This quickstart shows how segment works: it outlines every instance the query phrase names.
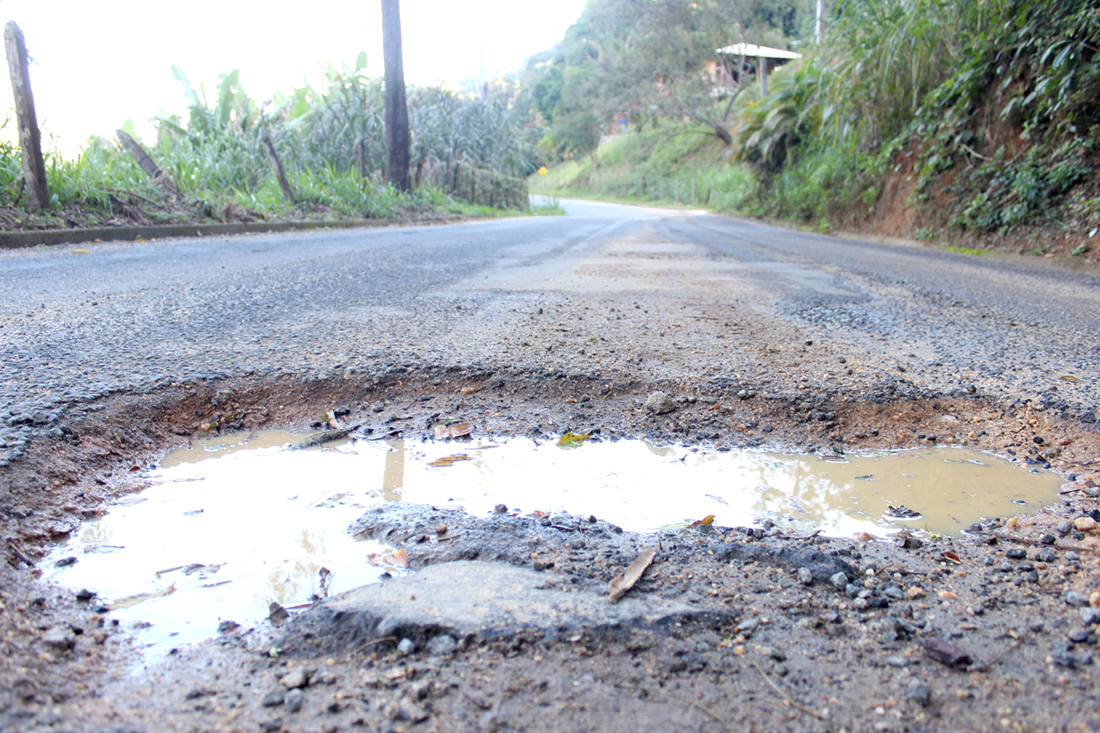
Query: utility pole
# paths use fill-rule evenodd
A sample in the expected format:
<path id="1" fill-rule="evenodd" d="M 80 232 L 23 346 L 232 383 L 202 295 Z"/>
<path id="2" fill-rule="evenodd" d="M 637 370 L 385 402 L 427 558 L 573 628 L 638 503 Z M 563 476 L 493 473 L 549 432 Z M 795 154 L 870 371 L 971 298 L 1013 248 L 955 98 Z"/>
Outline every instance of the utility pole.
<path id="1" fill-rule="evenodd" d="M 399 0 L 381 0 L 385 78 L 385 138 L 386 152 L 385 181 L 401 192 L 408 192 L 410 188 L 410 138 L 403 67 Z"/>

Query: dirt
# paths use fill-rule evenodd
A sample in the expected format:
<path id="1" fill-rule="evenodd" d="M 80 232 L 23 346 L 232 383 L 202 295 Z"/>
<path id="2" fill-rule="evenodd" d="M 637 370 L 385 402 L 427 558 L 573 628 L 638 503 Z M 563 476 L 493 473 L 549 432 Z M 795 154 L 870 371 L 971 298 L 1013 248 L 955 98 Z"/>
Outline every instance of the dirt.
<path id="1" fill-rule="evenodd" d="M 1100 607 L 1100 535 L 1088 527 L 1100 504 L 1087 493 L 1096 483 L 1100 437 L 1092 425 L 1062 419 L 1038 402 L 1009 408 L 979 395 L 886 397 L 756 395 L 735 384 L 643 384 L 557 376 L 399 370 L 367 379 L 240 381 L 183 384 L 150 395 L 118 395 L 67 409 L 53 437 L 41 436 L 2 471 L 0 528 L 6 562 L 0 565 L 0 727 L 6 730 L 370 730 L 1090 730 L 1099 718 L 1094 660 L 1097 624 L 1086 609 Z M 458 635 L 448 653 L 429 654 L 426 636 L 406 655 L 392 638 L 363 639 L 354 648 L 305 633 L 323 617 L 323 607 L 296 612 L 288 626 L 235 629 L 155 663 L 144 661 L 93 594 L 53 588 L 36 579 L 49 544 L 143 485 L 142 471 L 170 449 L 211 431 L 283 427 L 306 431 L 320 413 L 338 407 L 377 429 L 401 429 L 407 437 L 428 437 L 431 418 L 442 412 L 469 418 L 477 434 L 555 436 L 568 429 L 594 432 L 605 441 L 623 437 L 722 447 L 758 446 L 822 452 L 935 443 L 965 445 L 1053 467 L 1067 475 L 1066 502 L 1024 518 L 992 518 L 966 539 L 916 538 L 902 543 L 786 536 L 779 527 L 695 527 L 661 536 L 657 559 L 627 598 L 663 598 L 695 609 L 663 625 L 627 625 L 488 637 Z M 453 560 L 502 561 L 536 570 L 560 585 L 603 585 L 656 538 L 616 532 L 598 518 L 560 518 L 548 528 L 536 515 L 482 520 L 451 517 L 448 526 L 463 522 L 464 540 L 452 544 L 411 520 L 362 521 L 406 548 L 413 568 Z M 643 402 L 658 387 L 673 396 L 676 411 L 652 415 Z M 824 572 L 812 571 L 811 558 L 848 571 L 839 590 Z"/>

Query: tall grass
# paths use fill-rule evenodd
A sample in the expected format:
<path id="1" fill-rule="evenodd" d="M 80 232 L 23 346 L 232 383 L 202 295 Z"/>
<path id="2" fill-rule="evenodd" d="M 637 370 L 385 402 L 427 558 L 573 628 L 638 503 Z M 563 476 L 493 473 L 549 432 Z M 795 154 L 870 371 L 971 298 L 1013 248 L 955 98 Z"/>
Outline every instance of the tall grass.
<path id="1" fill-rule="evenodd" d="M 120 212 L 146 219 L 313 217 L 317 216 L 390 217 L 436 209 L 471 210 L 426 183 L 410 194 L 399 194 L 380 182 L 384 161 L 381 80 L 366 77 L 362 56 L 354 66 L 326 66 L 316 87 L 306 86 L 259 104 L 246 95 L 237 70 L 220 77 L 209 100 L 203 88 L 195 88 L 181 69 L 172 68 L 188 104 L 187 115 L 158 117 L 156 141 L 144 141 L 155 161 L 184 195 L 181 201 L 170 200 L 115 142 L 94 136 L 77 156 L 46 155 L 52 217 L 65 208 L 81 207 L 86 223 L 114 218 Z M 477 94 L 459 94 L 440 88 L 410 89 L 409 105 L 415 172 L 453 161 L 505 174 L 526 174 L 532 167 L 529 147 L 511 103 L 516 90 L 507 84 L 488 85 Z M 0 142 L 0 208 L 26 202 L 19 192 L 22 176 L 19 149 L 9 142 Z M 272 138 L 296 194 L 297 204 L 289 204 L 276 184 L 259 140 L 265 134 Z M 360 176 L 360 149 L 365 177 Z"/>

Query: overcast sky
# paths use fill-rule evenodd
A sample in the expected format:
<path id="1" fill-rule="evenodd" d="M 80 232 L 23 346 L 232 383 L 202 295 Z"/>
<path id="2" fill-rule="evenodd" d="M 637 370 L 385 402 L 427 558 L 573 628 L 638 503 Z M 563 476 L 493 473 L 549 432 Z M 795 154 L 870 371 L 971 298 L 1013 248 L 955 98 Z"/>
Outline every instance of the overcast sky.
<path id="1" fill-rule="evenodd" d="M 108 136 L 127 119 L 134 118 L 140 132 L 152 130 L 140 124 L 162 110 L 179 112 L 185 107 L 179 84 L 173 81 L 169 65 L 178 64 L 196 87 L 202 82 L 211 91 L 219 74 L 240 68 L 240 81 L 249 95 L 262 100 L 275 91 L 289 92 L 324 61 L 353 63 L 359 51 L 367 51 L 371 76 L 383 75 L 379 0 L 314 0 L 309 3 L 260 3 L 235 0 L 188 0 L 178 3 L 125 0 L 0 0 L 0 20 L 15 20 L 23 30 L 33 63 L 30 71 L 39 123 L 59 138 L 64 151 L 80 146 L 92 133 Z M 537 4 L 513 0 L 402 0 L 401 5 L 406 83 L 432 86 L 443 81 L 456 88 L 461 81 L 479 76 L 479 43 L 483 38 L 485 67 L 489 74 L 520 69 L 524 58 L 554 45 L 583 10 L 585 0 L 559 0 Z M 0 108 L 12 110 L 11 88 L 6 76 L 0 84 Z M 14 118 L 3 136 L 13 138 Z"/>

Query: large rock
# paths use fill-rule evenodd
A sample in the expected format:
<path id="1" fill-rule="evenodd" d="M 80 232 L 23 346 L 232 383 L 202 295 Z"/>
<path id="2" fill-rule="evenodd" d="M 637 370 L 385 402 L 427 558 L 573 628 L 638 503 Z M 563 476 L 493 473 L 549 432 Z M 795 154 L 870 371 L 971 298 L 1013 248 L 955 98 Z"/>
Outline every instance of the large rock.
<path id="1" fill-rule="evenodd" d="M 444 633 L 462 639 L 473 637 L 490 640 L 534 633 L 540 636 L 619 628 L 653 628 L 699 616 L 714 617 L 714 612 L 705 614 L 685 604 L 643 595 L 629 595 L 616 604 L 609 603 L 604 584 L 521 568 L 499 562 L 459 561 L 432 565 L 410 575 L 355 589 L 336 597 L 307 612 L 299 619 L 298 632 L 308 632 L 315 640 L 349 649 L 383 637 L 415 639 L 420 643 Z"/>
<path id="2" fill-rule="evenodd" d="M 670 413 L 678 409 L 677 403 L 665 393 L 660 391 L 655 391 L 650 394 L 645 403 L 645 408 L 651 412 L 658 415 Z"/>

